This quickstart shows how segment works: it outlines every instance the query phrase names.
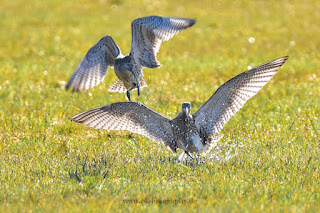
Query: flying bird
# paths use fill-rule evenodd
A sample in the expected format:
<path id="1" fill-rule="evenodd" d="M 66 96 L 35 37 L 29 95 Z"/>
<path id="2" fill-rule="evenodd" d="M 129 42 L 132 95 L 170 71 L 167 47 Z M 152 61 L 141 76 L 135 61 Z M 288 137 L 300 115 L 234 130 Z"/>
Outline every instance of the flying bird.
<path id="1" fill-rule="evenodd" d="M 131 50 L 129 54 L 125 56 L 121 53 L 120 49 L 109 35 L 105 36 L 90 49 L 75 70 L 68 83 L 66 89 L 73 87 L 73 91 L 82 91 L 87 90 L 99 84 L 105 78 L 109 66 L 114 67 L 115 73 L 119 80 L 109 87 L 109 92 L 126 92 L 128 100 L 131 101 L 130 95 L 130 91 L 136 88 L 138 91 L 138 95 L 140 95 L 140 88 L 146 87 L 147 85 L 143 77 L 142 67 L 152 68 L 156 68 L 160 66 L 160 62 L 156 58 L 158 52 L 162 41 L 167 41 L 182 30 L 190 27 L 195 24 L 195 20 L 191 19 L 170 17 L 149 16 L 134 20 L 131 25 L 132 29 L 132 39 Z"/>
<path id="2" fill-rule="evenodd" d="M 286 62 L 288 56 L 285 57 L 279 58 L 261 65 L 242 73 L 231 79 L 218 88 L 218 89 L 205 104 L 200 107 L 192 116 L 190 113 L 191 107 L 190 103 L 183 103 L 181 112 L 173 119 L 169 119 L 139 103 L 133 102 L 120 102 L 98 107 L 81 113 L 70 118 L 70 120 L 91 127 L 98 129 L 115 130 L 125 130 L 134 133 L 143 135 L 156 142 L 162 143 L 170 149 L 173 153 L 177 153 L 177 147 L 185 151 L 179 156 L 178 160 L 182 161 L 193 158 L 193 153 L 205 155 L 212 149 L 223 136 L 219 133 L 231 117 L 252 97 L 277 73 L 279 68 Z"/>

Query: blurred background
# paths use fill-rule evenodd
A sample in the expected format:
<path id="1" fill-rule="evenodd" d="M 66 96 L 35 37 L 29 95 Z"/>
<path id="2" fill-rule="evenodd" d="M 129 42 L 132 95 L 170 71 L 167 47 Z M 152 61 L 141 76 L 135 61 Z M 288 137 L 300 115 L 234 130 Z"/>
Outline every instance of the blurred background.
<path id="1" fill-rule="evenodd" d="M 90 48 L 105 35 L 111 35 L 124 54 L 128 54 L 131 47 L 131 23 L 134 19 L 150 15 L 171 16 L 193 18 L 198 21 L 193 27 L 181 32 L 170 40 L 162 44 L 157 58 L 163 66 L 156 69 L 144 69 L 144 75 L 149 87 L 143 89 L 139 98 L 135 89 L 131 94 L 132 100 L 142 103 L 163 115 L 172 118 L 181 110 L 181 104 L 185 101 L 191 102 L 193 113 L 206 102 L 219 86 L 236 75 L 250 68 L 289 54 L 289 59 L 272 80 L 232 118 L 222 131 L 225 135 L 221 142 L 223 146 L 234 145 L 239 153 L 232 161 L 240 169 L 239 161 L 251 168 L 256 168 L 254 163 L 269 164 L 275 173 L 265 170 L 253 169 L 252 173 L 271 179 L 260 186 L 262 191 L 272 186 L 272 179 L 277 172 L 277 178 L 288 177 L 290 171 L 297 169 L 301 162 L 305 165 L 319 165 L 319 155 L 320 55 L 320 1 L 312 0 L 259 0 L 255 1 L 241 0 L 236 1 L 222 0 L 208 1 L 178 0 L 174 1 L 140 0 L 135 1 L 117 0 L 66 1 L 62 0 L 16 0 L 12 1 L 4 0 L 0 6 L 0 146 L 2 197 L 1 201 L 8 202 L 19 201 L 17 206 L 22 208 L 25 204 L 42 209 L 51 208 L 30 200 L 46 200 L 72 193 L 72 197 L 80 197 L 87 189 L 102 194 L 119 205 L 120 194 L 133 197 L 140 193 L 138 189 L 131 192 L 123 183 L 128 181 L 126 174 L 137 174 L 130 181 L 136 181 L 147 178 L 141 174 L 155 175 L 167 171 L 164 175 L 181 173 L 181 168 L 160 166 L 158 161 L 154 162 L 156 166 L 149 170 L 140 163 L 127 171 L 123 160 L 136 156 L 139 162 L 145 162 L 144 156 L 173 157 L 168 150 L 153 143 L 144 137 L 109 133 L 95 130 L 71 123 L 68 118 L 85 110 L 98 106 L 126 100 L 125 94 L 107 92 L 108 87 L 117 79 L 111 67 L 104 81 L 91 90 L 81 93 L 73 93 L 64 89 L 74 70 Z M 191 187 L 185 197 L 201 197 L 208 206 L 218 204 L 206 198 L 216 190 L 204 173 L 214 179 L 214 174 L 220 174 L 216 181 L 228 180 L 221 189 L 221 198 L 212 199 L 225 204 L 232 200 L 239 200 L 232 205 L 241 206 L 241 196 L 247 197 L 249 203 L 260 202 L 255 210 L 265 210 L 260 201 L 264 199 L 263 195 L 256 194 L 256 187 L 244 195 L 237 191 L 232 193 L 224 189 L 237 185 L 232 181 L 245 182 L 252 186 L 251 177 L 248 173 L 232 174 L 235 170 L 219 173 L 223 166 L 219 164 L 213 168 L 204 166 L 198 170 L 200 182 L 210 184 L 205 191 L 198 190 L 199 185 Z M 272 195 L 285 200 L 274 205 L 289 205 L 286 200 L 296 196 L 304 203 L 316 202 L 313 192 L 320 188 L 312 177 L 319 174 L 319 169 L 311 170 L 303 170 L 308 176 L 300 176 L 300 172 L 292 173 L 287 190 Z M 92 176 L 81 186 L 69 172 L 75 170 L 80 159 L 98 160 L 99 156 L 118 156 L 113 160 L 121 166 L 111 166 L 111 175 L 107 182 L 115 191 L 109 192 L 101 175 Z M 182 193 L 176 181 L 172 178 L 173 188 L 167 187 L 163 193 L 170 197 L 173 192 Z M 149 184 L 154 183 L 155 193 L 162 194 L 156 188 L 166 184 L 153 178 L 145 180 Z M 182 180 L 184 185 L 195 183 L 191 173 Z M 307 188 L 293 188 L 302 181 Z M 281 164 L 289 159 L 292 164 Z M 148 187 L 144 193 L 153 193 Z M 96 187 L 98 183 L 103 185 L 100 189 Z M 228 179 L 236 176 L 238 180 Z"/>

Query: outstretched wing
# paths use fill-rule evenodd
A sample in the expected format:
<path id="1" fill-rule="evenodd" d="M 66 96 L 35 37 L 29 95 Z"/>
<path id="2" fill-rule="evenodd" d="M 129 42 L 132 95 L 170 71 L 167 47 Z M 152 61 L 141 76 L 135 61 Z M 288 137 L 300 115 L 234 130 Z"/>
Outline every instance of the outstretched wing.
<path id="1" fill-rule="evenodd" d="M 183 18 L 151 16 L 150 16 L 137 19 L 132 22 L 132 41 L 131 54 L 142 66 L 150 68 L 154 68 L 160 66 L 160 62 L 156 58 L 157 53 L 159 50 L 162 41 L 166 41 L 182 30 L 192 26 L 195 24 L 195 20 Z"/>
<path id="2" fill-rule="evenodd" d="M 107 72 L 108 66 L 114 66 L 115 60 L 118 55 L 121 54 L 119 47 L 118 47 L 110 36 L 105 36 L 90 49 L 75 70 L 68 83 L 66 89 L 73 87 L 73 91 L 82 91 L 87 90 L 99 84 L 105 77 Z"/>
<path id="3" fill-rule="evenodd" d="M 116 130 L 125 130 L 134 133 L 138 134 L 143 135 L 159 143 L 162 142 L 172 150 L 175 151 L 175 145 L 173 139 L 173 135 L 169 119 L 157 113 L 143 105 L 139 103 L 131 102 L 119 102 L 95 108 L 81 113 L 70 118 L 70 120 L 79 123 L 84 124 L 89 127 L 92 127 L 97 129 Z"/>
<path id="4" fill-rule="evenodd" d="M 208 135 L 214 135 L 219 133 L 223 127 L 228 121 L 246 102 L 248 100 L 256 94 L 264 85 L 268 83 L 273 76 L 277 73 L 279 68 L 285 63 L 288 58 L 287 56 L 266 63 L 240 74 L 233 78 L 228 81 L 218 88 L 218 89 L 211 97 L 193 116 L 195 120 L 196 125 L 198 129 Z"/>

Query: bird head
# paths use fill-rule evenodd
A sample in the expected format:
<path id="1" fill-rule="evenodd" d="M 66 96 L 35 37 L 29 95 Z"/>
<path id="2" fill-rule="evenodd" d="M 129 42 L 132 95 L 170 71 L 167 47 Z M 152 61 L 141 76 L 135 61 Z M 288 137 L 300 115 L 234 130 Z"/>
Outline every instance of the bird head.
<path id="1" fill-rule="evenodd" d="M 182 104 L 182 111 L 184 116 L 188 118 L 189 118 L 190 115 L 191 105 L 189 102 L 186 102 Z"/>

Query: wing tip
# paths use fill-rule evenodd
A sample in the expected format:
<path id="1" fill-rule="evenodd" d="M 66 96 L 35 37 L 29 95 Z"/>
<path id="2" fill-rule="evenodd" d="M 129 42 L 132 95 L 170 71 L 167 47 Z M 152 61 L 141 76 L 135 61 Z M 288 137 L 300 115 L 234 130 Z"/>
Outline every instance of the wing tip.
<path id="1" fill-rule="evenodd" d="M 66 86 L 65 87 L 66 90 L 69 90 L 71 87 L 74 81 L 74 73 L 70 78 Z"/>
<path id="2" fill-rule="evenodd" d="M 195 23 L 196 25 L 197 20 L 195 19 L 184 18 L 180 18 L 180 20 L 183 19 L 185 23 L 185 26 L 183 27 L 184 29 L 192 27 Z M 178 17 L 177 19 L 179 19 Z"/>
<path id="3" fill-rule="evenodd" d="M 284 56 L 279 59 L 283 59 L 283 62 L 287 61 L 289 58 L 288 54 L 287 56 Z"/>
<path id="4" fill-rule="evenodd" d="M 270 68 L 277 70 L 276 73 L 278 70 L 278 69 L 282 67 L 285 62 L 289 59 L 289 56 L 284 56 L 279 58 L 278 58 L 267 62 L 263 64 L 259 65 L 248 70 L 249 71 L 257 69 L 265 69 L 264 65 L 265 66 L 269 66 L 268 69 L 272 69 Z"/>
<path id="5" fill-rule="evenodd" d="M 77 118 L 79 116 L 79 114 L 73 115 L 73 116 L 68 118 L 68 120 L 78 123 Z M 80 113 L 81 114 L 81 113 Z"/>
<path id="6" fill-rule="evenodd" d="M 76 92 L 85 91 L 78 88 L 73 87 L 71 92 L 74 92 L 72 93 Z M 73 84 L 69 85 L 69 83 L 65 88 L 65 89 L 67 92 L 70 88 L 71 90 L 72 85 Z"/>
<path id="7" fill-rule="evenodd" d="M 285 62 L 289 59 L 289 56 L 285 56 L 281 57 L 270 62 L 272 63 L 273 61 L 274 66 L 278 67 L 278 68 L 282 67 Z"/>
<path id="8" fill-rule="evenodd" d="M 274 60 L 275 61 L 281 60 L 279 61 L 281 61 L 281 65 L 285 63 L 289 58 L 288 54 L 287 56 L 284 56 Z"/>
<path id="9" fill-rule="evenodd" d="M 190 20 L 188 28 L 189 27 L 190 27 L 194 25 L 195 23 L 196 25 L 197 20 L 195 19 L 188 19 Z"/>
<path id="10" fill-rule="evenodd" d="M 74 87 L 73 84 L 73 82 L 69 81 L 67 85 L 66 84 L 65 89 L 67 92 L 70 88 L 71 90 L 72 85 L 73 86 L 72 91 L 73 92 L 78 92 L 79 90 Z"/>
<path id="11" fill-rule="evenodd" d="M 83 124 L 87 121 L 84 119 L 82 118 L 84 117 L 79 117 L 79 115 L 83 114 L 81 113 L 76 115 L 75 115 L 67 119 L 69 120 L 76 123 Z"/>
<path id="12" fill-rule="evenodd" d="M 67 90 L 69 90 L 71 85 L 67 84 L 65 87 L 65 90 L 69 91 Z"/>

